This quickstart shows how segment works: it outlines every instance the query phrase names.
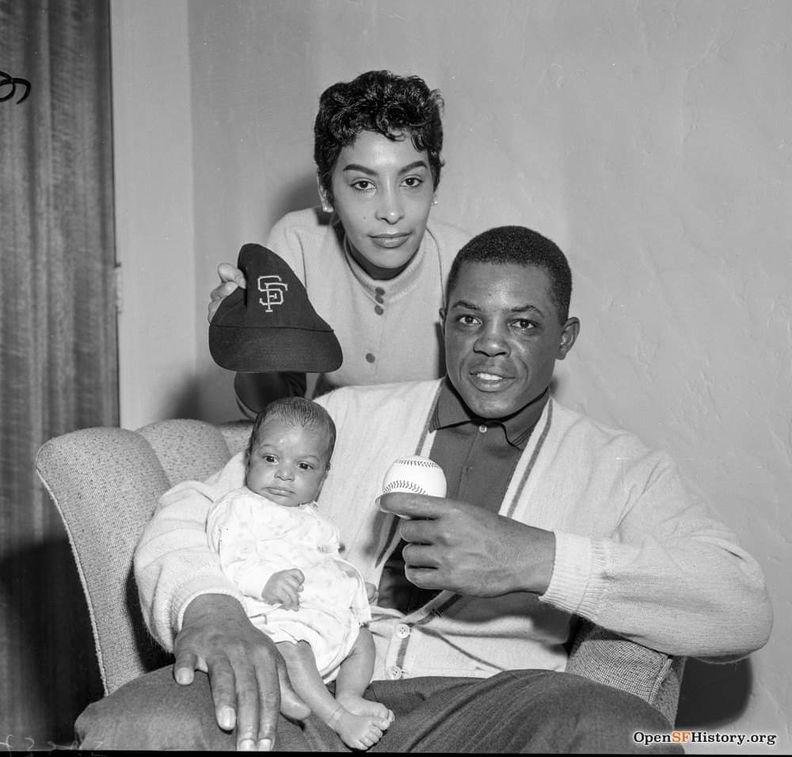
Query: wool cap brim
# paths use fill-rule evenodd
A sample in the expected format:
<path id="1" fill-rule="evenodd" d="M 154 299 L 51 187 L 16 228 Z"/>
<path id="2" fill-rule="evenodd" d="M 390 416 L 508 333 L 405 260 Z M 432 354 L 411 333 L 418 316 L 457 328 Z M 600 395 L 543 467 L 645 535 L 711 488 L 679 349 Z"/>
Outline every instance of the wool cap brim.
<path id="1" fill-rule="evenodd" d="M 304 372 L 321 373 L 333 371 L 340 367 L 343 358 L 341 348 L 331 327 L 315 311 L 302 284 L 285 261 L 275 253 L 259 244 L 245 244 L 240 251 L 237 265 L 245 275 L 247 288 L 238 288 L 222 301 L 209 326 L 209 346 L 212 357 L 220 367 L 240 373 L 281 372 Z"/>

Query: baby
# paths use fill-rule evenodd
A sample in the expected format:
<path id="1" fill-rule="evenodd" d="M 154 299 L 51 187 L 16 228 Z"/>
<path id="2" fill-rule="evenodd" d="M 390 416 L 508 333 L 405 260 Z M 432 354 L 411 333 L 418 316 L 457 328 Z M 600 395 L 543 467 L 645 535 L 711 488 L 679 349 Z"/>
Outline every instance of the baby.
<path id="1" fill-rule="evenodd" d="M 350 748 L 365 749 L 376 743 L 393 720 L 393 713 L 381 704 L 362 698 L 374 670 L 374 643 L 366 624 L 371 618 L 365 582 L 357 569 L 339 556 L 340 546 L 338 529 L 318 513 L 315 502 L 328 471 L 335 440 L 335 425 L 323 407 L 301 397 L 273 401 L 256 418 L 247 450 L 245 486 L 227 494 L 215 503 L 206 520 L 209 544 L 219 555 L 222 568 L 245 596 L 246 611 L 254 624 L 274 640 L 284 659 L 293 687 L 315 714 L 326 722 Z M 324 686 L 335 679 L 335 698 Z"/>

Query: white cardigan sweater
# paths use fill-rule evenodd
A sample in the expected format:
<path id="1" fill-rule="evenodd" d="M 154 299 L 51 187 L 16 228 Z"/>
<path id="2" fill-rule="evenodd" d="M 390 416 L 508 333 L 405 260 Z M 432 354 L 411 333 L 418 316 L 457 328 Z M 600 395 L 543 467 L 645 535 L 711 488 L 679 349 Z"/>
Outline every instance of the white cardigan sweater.
<path id="1" fill-rule="evenodd" d="M 556 533 L 556 553 L 552 579 L 545 594 L 515 593 L 493 598 L 462 597 L 446 591 L 409 616 L 374 607 L 371 628 L 378 649 L 374 679 L 434 675 L 486 677 L 502 670 L 528 668 L 565 669 L 571 616 L 578 614 L 609 630 L 666 654 L 731 659 L 745 655 L 765 644 L 773 620 L 761 570 L 753 558 L 737 545 L 734 534 L 689 497 L 669 456 L 648 450 L 634 435 L 604 426 L 549 400 L 511 478 L 499 514 Z M 339 526 L 347 559 L 360 569 L 366 580 L 377 585 L 386 556 L 398 541 L 394 518 L 375 507 L 385 471 L 396 457 L 417 453 L 427 455 L 434 438 L 427 425 L 439 386 L 438 381 L 342 388 L 318 399 L 335 420 L 339 432 L 330 472 L 318 502 L 323 514 Z M 164 495 L 136 550 L 135 569 L 146 623 L 165 649 L 171 649 L 187 604 L 203 593 L 240 594 L 224 577 L 205 539 L 205 519 L 213 500 L 243 483 L 244 465 L 241 453 L 206 482 L 183 482 Z"/>

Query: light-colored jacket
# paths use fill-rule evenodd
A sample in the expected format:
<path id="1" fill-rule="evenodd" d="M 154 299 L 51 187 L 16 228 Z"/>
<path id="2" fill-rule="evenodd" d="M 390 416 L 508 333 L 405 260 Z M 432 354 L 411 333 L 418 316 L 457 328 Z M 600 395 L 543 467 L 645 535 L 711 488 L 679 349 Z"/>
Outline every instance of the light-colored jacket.
<path id="1" fill-rule="evenodd" d="M 765 644 L 773 619 L 760 567 L 737 543 L 735 536 L 686 491 L 669 456 L 648 449 L 634 435 L 602 425 L 549 400 L 513 474 L 499 513 L 556 534 L 556 553 L 552 579 L 545 594 L 514 593 L 494 598 L 462 597 L 445 591 L 411 616 L 374 608 L 371 628 L 377 647 L 376 679 L 429 675 L 487 676 L 504 669 L 538 668 L 564 670 L 571 615 L 580 615 L 609 630 L 667 654 L 727 659 L 745 655 Z M 348 560 L 358 567 L 366 580 L 377 585 L 386 556 L 398 540 L 392 516 L 381 513 L 376 505 L 385 472 L 395 457 L 429 452 L 434 437 L 427 426 L 440 381 L 342 388 L 318 399 L 333 416 L 339 432 L 331 470 L 318 502 L 323 514 L 339 527 Z M 212 500 L 241 484 L 245 469 L 241 455 L 206 482 L 184 482 L 165 494 L 136 551 L 135 568 L 145 618 L 154 636 L 169 649 L 187 604 L 200 593 L 239 594 L 223 576 L 206 542 L 203 525 Z"/>

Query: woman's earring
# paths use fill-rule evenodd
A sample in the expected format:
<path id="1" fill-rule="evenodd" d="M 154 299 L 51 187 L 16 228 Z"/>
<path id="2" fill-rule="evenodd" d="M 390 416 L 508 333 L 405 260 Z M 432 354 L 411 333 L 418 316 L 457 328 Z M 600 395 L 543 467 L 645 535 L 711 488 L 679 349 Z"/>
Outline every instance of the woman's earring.
<path id="1" fill-rule="evenodd" d="M 320 184 L 318 193 L 319 195 L 322 211 L 329 214 L 333 212 L 333 207 L 330 201 L 326 191 L 324 191 Z"/>
<path id="2" fill-rule="evenodd" d="M 436 197 L 434 200 L 433 198 L 432 205 L 434 206 L 438 204 L 438 200 Z"/>

